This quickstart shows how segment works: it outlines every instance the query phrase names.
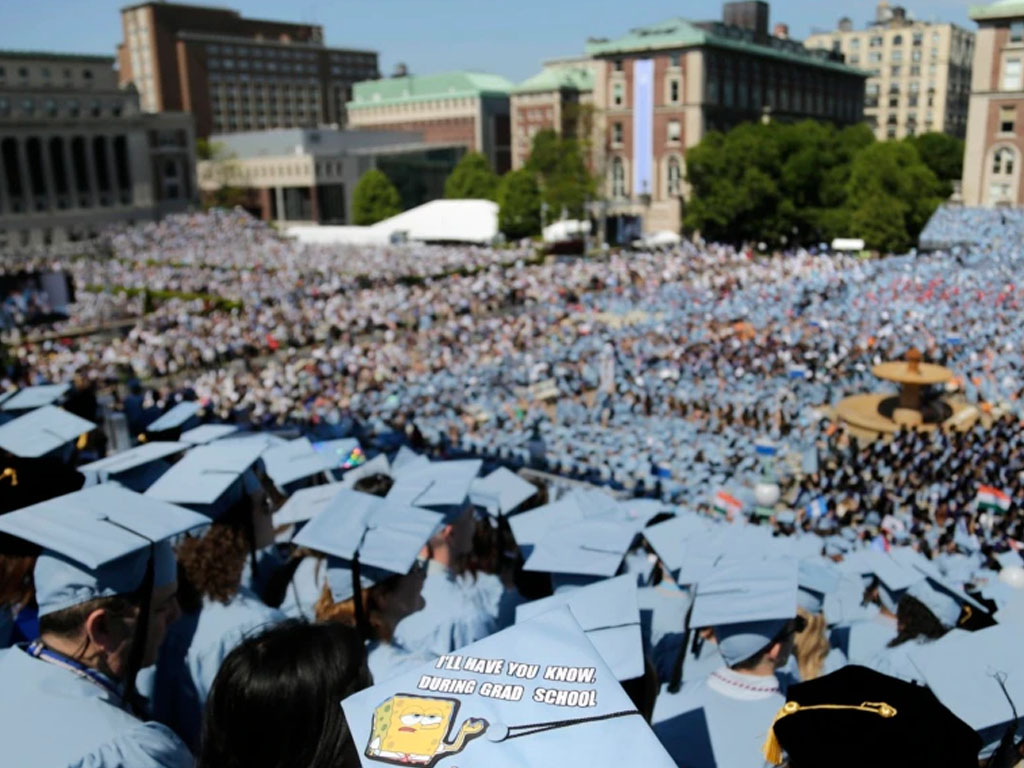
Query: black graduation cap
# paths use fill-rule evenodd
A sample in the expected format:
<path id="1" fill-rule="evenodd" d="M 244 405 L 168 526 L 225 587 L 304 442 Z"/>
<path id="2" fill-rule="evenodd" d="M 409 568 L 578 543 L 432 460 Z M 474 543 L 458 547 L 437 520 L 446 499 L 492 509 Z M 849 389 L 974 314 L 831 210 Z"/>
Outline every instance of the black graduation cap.
<path id="1" fill-rule="evenodd" d="M 930 690 L 856 665 L 849 665 L 832 674 L 789 687 L 786 703 L 776 717 L 765 746 L 765 757 L 776 766 L 782 761 L 782 749 L 788 755 L 790 768 L 813 768 L 826 765 L 830 768 L 904 768 L 915 765 L 940 765 L 944 768 L 977 768 L 982 741 L 977 733 L 942 704 Z"/>
<path id="2" fill-rule="evenodd" d="M 54 457 L 24 458 L 11 455 L 0 451 L 0 514 L 23 508 L 81 489 L 85 481 L 85 477 L 73 467 Z"/>

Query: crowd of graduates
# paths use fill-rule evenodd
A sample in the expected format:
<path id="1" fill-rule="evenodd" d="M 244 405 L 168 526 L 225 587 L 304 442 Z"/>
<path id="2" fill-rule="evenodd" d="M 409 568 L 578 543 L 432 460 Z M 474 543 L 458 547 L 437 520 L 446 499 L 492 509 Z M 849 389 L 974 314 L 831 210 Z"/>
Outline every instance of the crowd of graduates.
<path id="1" fill-rule="evenodd" d="M 591 263 L 513 265 L 481 253 L 484 272 L 408 284 L 393 280 L 405 257 L 395 256 L 374 288 L 350 287 L 317 300 L 316 283 L 348 277 L 324 264 L 295 284 L 303 298 L 198 314 L 157 309 L 122 338 L 77 340 L 18 350 L 0 408 L 0 683 L 0 742 L 9 765 L 126 766 L 548 765 L 556 761 L 663 766 L 1017 765 L 1019 705 L 1024 696 L 1016 627 L 1024 617 L 1024 478 L 1019 290 L 1012 280 L 1024 231 L 989 217 L 990 239 L 946 252 L 865 260 L 799 251 L 765 258 L 706 244 Z M 839 398 L 876 387 L 870 368 L 913 347 L 955 371 L 950 391 L 982 417 L 967 431 L 904 429 L 882 440 L 859 439 L 831 417 Z M 214 213 L 118 234 L 146 263 L 158 261 L 167 237 L 186 243 L 163 259 L 175 270 L 200 270 L 231 250 L 231 237 L 191 237 L 219 227 L 273 259 L 293 247 L 241 213 Z M 148 342 L 167 338 L 175 351 L 259 333 L 274 328 L 241 365 L 183 355 L 175 383 L 109 387 L 124 359 L 140 379 L 160 374 Z M 401 297 L 421 296 L 432 313 L 370 332 L 339 328 L 323 308 L 376 301 L 409 311 Z M 132 445 L 114 453 L 113 411 L 123 411 Z M 297 313 L 283 333 L 260 313 Z M 765 482 L 781 485 L 780 500 L 767 503 L 756 492 Z M 253 263 L 234 253 L 223 266 L 247 273 Z M 974 226 L 978 215 L 964 210 L 960 226 Z"/>

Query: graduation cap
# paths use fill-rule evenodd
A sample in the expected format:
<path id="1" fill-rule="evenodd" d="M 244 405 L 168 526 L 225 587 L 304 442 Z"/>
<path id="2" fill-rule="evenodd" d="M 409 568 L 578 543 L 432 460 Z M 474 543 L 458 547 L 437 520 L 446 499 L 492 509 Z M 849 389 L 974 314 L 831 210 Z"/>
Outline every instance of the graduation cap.
<path id="1" fill-rule="evenodd" d="M 485 765 L 491 768 L 520 768 L 525 765 L 552 765 L 567 761 L 591 766 L 640 765 L 650 768 L 673 768 L 674 764 L 567 607 L 555 608 L 414 670 L 348 697 L 342 705 L 364 768 L 378 768 L 382 764 L 434 766 L 443 760 L 460 765 Z"/>
<path id="2" fill-rule="evenodd" d="M 766 760 L 775 766 L 781 763 L 785 752 L 792 768 L 827 765 L 833 768 L 861 768 L 868 765 L 884 768 L 902 768 L 913 765 L 940 765 L 952 768 L 977 768 L 981 740 L 969 724 L 960 719 L 929 690 L 852 664 L 824 677 L 791 686 L 787 693 L 787 702 L 777 715 L 765 747 Z M 960 689 L 960 698 L 975 699 L 972 688 Z M 963 696 L 964 690 L 972 690 L 972 696 Z"/>
<path id="3" fill-rule="evenodd" d="M 824 561 L 820 560 L 802 559 L 798 565 L 798 605 L 812 614 L 818 614 L 823 613 L 826 596 L 839 590 L 840 575 Z"/>
<path id="4" fill-rule="evenodd" d="M 460 510 L 468 495 L 473 481 L 478 475 L 483 462 L 477 459 L 438 462 L 412 461 L 392 473 L 395 480 L 387 498 L 401 503 L 429 508 L 439 508 L 448 512 Z"/>
<path id="5" fill-rule="evenodd" d="M 616 574 L 636 535 L 635 527 L 621 522 L 599 519 L 595 519 L 554 526 L 548 529 L 527 558 L 523 566 L 524 571 L 606 578 Z"/>
<path id="6" fill-rule="evenodd" d="M 32 410 L 45 406 L 56 404 L 67 392 L 71 388 L 71 384 L 50 384 L 48 385 L 39 385 L 26 387 L 3 400 L 0 404 L 0 410 L 5 411 Z"/>
<path id="7" fill-rule="evenodd" d="M 358 440 L 354 438 L 344 438 L 312 443 L 313 450 L 324 455 L 327 459 L 332 469 L 351 470 L 363 465 L 367 460 Z"/>
<path id="8" fill-rule="evenodd" d="M 47 405 L 31 411 L 0 426 L 0 448 L 16 456 L 24 458 L 38 458 L 62 448 L 95 428 L 95 424 L 52 405 Z"/>
<path id="9" fill-rule="evenodd" d="M 58 458 L 46 457 L 26 459 L 15 456 L 8 456 L 0 461 L 0 514 L 25 507 L 81 489 L 85 482 L 85 477 L 75 468 Z"/>
<path id="10" fill-rule="evenodd" d="M 181 433 L 179 440 L 183 442 L 198 445 L 206 444 L 226 437 L 234 434 L 239 431 L 238 427 L 228 424 L 203 424 L 192 429 L 187 430 Z"/>
<path id="11" fill-rule="evenodd" d="M 189 510 L 145 497 L 115 485 L 105 484 L 85 489 L 0 516 L 0 531 L 39 545 L 43 550 L 35 566 L 34 579 L 39 615 L 43 616 L 98 598 L 132 593 L 142 585 L 152 549 L 154 588 L 171 584 L 176 578 L 175 561 L 169 538 L 209 522 L 205 517 Z"/>
<path id="12" fill-rule="evenodd" d="M 259 460 L 267 446 L 266 441 L 242 439 L 226 439 L 194 448 L 166 472 L 145 492 L 147 497 L 196 508 L 213 517 L 220 515 L 242 496 L 242 477 Z"/>
<path id="13" fill-rule="evenodd" d="M 381 453 L 359 466 L 349 470 L 345 473 L 341 481 L 345 487 L 353 487 L 358 480 L 378 474 L 391 477 L 390 465 L 386 455 Z"/>
<path id="14" fill-rule="evenodd" d="M 708 521 L 694 514 L 681 514 L 670 520 L 650 526 L 643 531 L 644 536 L 668 571 L 675 576 L 683 567 L 688 555 L 687 540 L 698 534 L 705 533 L 708 529 Z"/>
<path id="15" fill-rule="evenodd" d="M 633 679 L 642 676 L 644 672 L 643 646 L 637 592 L 636 579 L 627 574 L 576 589 L 565 591 L 547 598 L 521 604 L 516 609 L 516 623 L 529 620 L 555 608 L 567 606 L 616 678 L 621 681 Z"/>
<path id="16" fill-rule="evenodd" d="M 302 438 L 269 448 L 260 455 L 267 474 L 277 487 L 283 489 L 292 484 L 326 471 L 334 466 L 328 456 L 315 450 L 308 439 Z"/>
<path id="17" fill-rule="evenodd" d="M 339 482 L 315 486 L 295 491 L 273 515 L 274 526 L 282 526 L 305 522 L 313 518 L 331 502 L 346 485 Z"/>
<path id="18" fill-rule="evenodd" d="M 486 477 L 474 479 L 470 487 L 470 499 L 474 505 L 484 508 L 489 513 L 496 516 L 508 515 L 538 492 L 537 487 L 504 467 L 500 467 Z"/>
<path id="19" fill-rule="evenodd" d="M 99 483 L 113 480 L 134 491 L 142 493 L 171 466 L 162 460 L 177 454 L 189 450 L 192 446 L 184 442 L 170 442 L 154 441 L 134 447 L 122 452 L 79 467 L 89 484 Z"/>
<path id="20" fill-rule="evenodd" d="M 145 431 L 149 435 L 181 429 L 201 410 L 201 403 L 194 401 L 183 401 L 174 406 L 147 426 Z"/>

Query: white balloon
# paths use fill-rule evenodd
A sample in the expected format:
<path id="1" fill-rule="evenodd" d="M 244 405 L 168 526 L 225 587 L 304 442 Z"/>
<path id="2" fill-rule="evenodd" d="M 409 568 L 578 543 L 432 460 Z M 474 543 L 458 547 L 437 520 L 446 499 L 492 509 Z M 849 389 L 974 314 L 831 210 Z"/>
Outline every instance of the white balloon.
<path id="1" fill-rule="evenodd" d="M 1004 567 L 999 574 L 999 579 L 1003 582 L 1016 589 L 1024 589 L 1024 566 L 1018 566 L 1017 565 Z"/>
<path id="2" fill-rule="evenodd" d="M 755 498 L 758 504 L 762 506 L 769 507 L 773 506 L 780 498 L 780 489 L 777 484 L 761 482 L 756 485 L 754 489 Z"/>

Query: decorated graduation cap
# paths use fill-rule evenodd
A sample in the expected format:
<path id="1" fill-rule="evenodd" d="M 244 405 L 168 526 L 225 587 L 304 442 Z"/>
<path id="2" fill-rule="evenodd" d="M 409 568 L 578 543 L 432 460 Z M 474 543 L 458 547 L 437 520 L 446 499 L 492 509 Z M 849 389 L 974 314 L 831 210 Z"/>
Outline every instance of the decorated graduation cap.
<path id="1" fill-rule="evenodd" d="M 333 599 L 338 602 L 350 599 L 356 592 L 356 584 L 363 590 L 392 576 L 406 574 L 412 569 L 422 548 L 443 522 L 443 514 L 401 504 L 372 495 L 348 489 L 341 489 L 333 499 L 295 535 L 293 542 L 330 556 L 327 576 Z M 361 600 L 354 600 L 356 616 L 361 631 L 367 632 Z"/>
<path id="2" fill-rule="evenodd" d="M 504 467 L 500 467 L 486 477 L 474 479 L 470 487 L 470 499 L 474 505 L 481 507 L 491 514 L 497 516 L 508 515 L 525 502 L 537 494 L 538 490 L 536 486 Z"/>
<path id="3" fill-rule="evenodd" d="M 356 467 L 345 472 L 341 482 L 347 487 L 353 487 L 358 480 L 375 475 L 380 475 L 391 476 L 390 464 L 386 454 L 381 453 Z"/>
<path id="4" fill-rule="evenodd" d="M 331 469 L 346 471 L 352 470 L 366 463 L 367 459 L 366 454 L 362 449 L 358 440 L 354 438 L 342 438 L 338 439 L 311 443 L 313 450 L 324 455 Z"/>
<path id="5" fill-rule="evenodd" d="M 884 768 L 901 768 L 912 765 L 940 765 L 952 768 L 976 768 L 981 740 L 969 724 L 964 722 L 929 690 L 860 666 L 850 665 L 831 674 L 788 688 L 786 703 L 776 716 L 765 746 L 765 756 L 770 764 L 779 765 L 786 754 L 791 768 L 805 768 L 826 765 L 835 768 L 861 768 L 868 765 Z M 960 697 L 974 699 L 973 688 L 960 690 Z M 972 690 L 972 696 L 963 696 L 963 690 Z"/>
<path id="6" fill-rule="evenodd" d="M 206 444 L 233 435 L 239 431 L 238 427 L 228 424 L 203 424 L 183 432 L 178 439 L 182 442 L 198 445 Z"/>
<path id="7" fill-rule="evenodd" d="M 54 405 L 70 390 L 71 384 L 52 384 L 31 386 L 23 388 L 5 399 L 0 404 L 0 410 L 7 412 L 32 410 L 49 405 Z"/>
<path id="8" fill-rule="evenodd" d="M 152 435 L 186 429 L 197 422 L 196 416 L 201 408 L 201 403 L 194 401 L 184 401 L 178 403 L 147 426 L 145 431 L 147 435 Z"/>
<path id="9" fill-rule="evenodd" d="M 79 467 L 88 484 L 92 484 L 112 480 L 134 491 L 142 493 L 160 477 L 170 466 L 165 460 L 193 447 L 186 442 L 173 442 L 155 441 L 140 445 L 122 452 Z"/>
<path id="10" fill-rule="evenodd" d="M 516 622 L 527 621 L 557 607 L 568 606 L 587 636 L 618 680 L 622 681 L 640 677 L 644 672 L 643 648 L 636 579 L 627 574 L 576 589 L 565 591 L 547 598 L 521 604 L 516 608 Z"/>
<path id="11" fill-rule="evenodd" d="M 461 513 L 473 481 L 477 477 L 483 462 L 477 459 L 434 462 L 429 462 L 423 457 L 418 457 L 392 472 L 395 482 L 387 496 L 389 500 L 420 507 L 435 509 L 451 516 Z"/>
<path id="12" fill-rule="evenodd" d="M 728 666 L 732 666 L 750 658 L 766 647 L 796 615 L 798 583 L 796 566 L 792 561 L 778 560 L 763 561 L 720 566 L 697 585 L 689 627 L 714 627 L 720 653 Z"/>
<path id="13" fill-rule="evenodd" d="M 554 765 L 569 761 L 574 764 L 596 766 L 641 765 L 651 768 L 671 768 L 674 764 L 567 607 L 557 607 L 428 664 L 348 697 L 342 705 L 364 768 L 412 764 L 440 768 L 486 765 L 490 768 Z"/>
<path id="14" fill-rule="evenodd" d="M 73 442 L 95 428 L 95 424 L 55 406 L 47 405 L 31 411 L 0 426 L 0 448 L 16 456 L 23 458 L 38 458 L 57 451 Z"/>
<path id="15" fill-rule="evenodd" d="M 308 439 L 301 438 L 281 445 L 273 446 L 264 451 L 261 456 L 268 476 L 281 490 L 331 469 L 332 463 L 326 454 L 316 451 Z"/>
<path id="16" fill-rule="evenodd" d="M 34 578 L 40 617 L 98 598 L 134 593 L 142 584 L 148 565 L 152 562 L 154 588 L 171 584 L 176 578 L 175 562 L 169 538 L 209 522 L 206 518 L 192 511 L 151 499 L 115 485 L 105 483 L 0 516 L 0 530 L 41 546 L 43 550 L 36 563 Z"/>
<path id="17" fill-rule="evenodd" d="M 320 513 L 345 487 L 341 482 L 315 486 L 295 491 L 273 515 L 274 526 L 292 525 L 308 521 Z"/>
<path id="18" fill-rule="evenodd" d="M 148 497 L 194 508 L 216 518 L 242 497 L 244 490 L 243 478 L 258 461 L 269 444 L 264 440 L 252 439 L 224 439 L 192 449 L 145 491 Z"/>

